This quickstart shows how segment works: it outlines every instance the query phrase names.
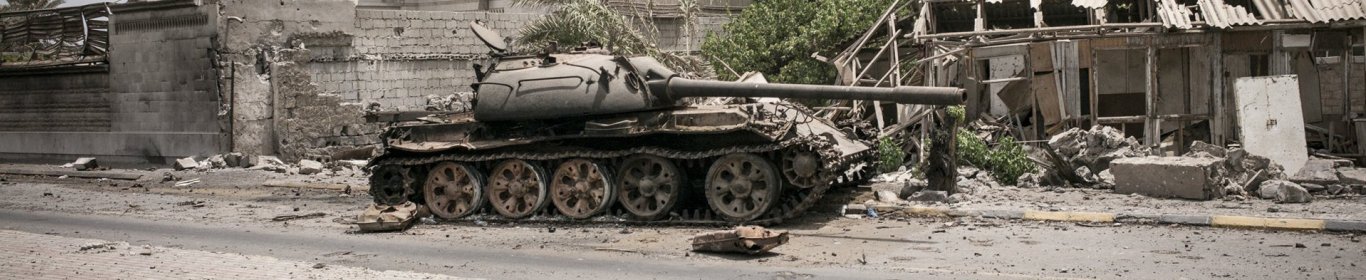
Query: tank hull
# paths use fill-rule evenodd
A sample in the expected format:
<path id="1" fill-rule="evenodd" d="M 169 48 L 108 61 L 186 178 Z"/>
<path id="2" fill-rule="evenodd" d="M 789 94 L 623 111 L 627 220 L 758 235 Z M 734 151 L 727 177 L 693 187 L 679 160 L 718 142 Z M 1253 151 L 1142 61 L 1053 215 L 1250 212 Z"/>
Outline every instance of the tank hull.
<path id="1" fill-rule="evenodd" d="M 771 224 L 796 217 L 813 205 L 837 181 L 859 174 L 871 152 L 870 144 L 849 137 L 826 120 L 815 118 L 802 106 L 784 103 L 754 103 L 738 105 L 683 107 L 677 109 L 617 114 L 599 117 L 530 122 L 486 122 L 458 121 L 450 123 L 398 125 L 386 132 L 386 152 L 371 163 L 377 166 L 403 167 L 407 179 L 385 185 L 384 180 L 372 180 L 371 192 L 379 204 L 392 204 L 410 200 L 421 202 L 426 177 L 433 166 L 447 162 L 467 165 L 493 177 L 500 163 L 519 159 L 550 171 L 570 161 L 582 159 L 600 163 L 608 170 L 617 171 L 625 168 L 629 159 L 646 156 L 663 159 L 676 166 L 685 179 L 678 194 L 682 196 L 668 212 L 677 216 L 643 218 L 621 205 L 611 207 L 598 216 L 613 220 L 655 220 L 663 218 L 682 223 Z M 782 194 L 761 213 L 740 219 L 722 214 L 707 194 L 709 170 L 725 157 L 739 154 L 753 155 L 773 164 L 779 174 L 796 153 L 818 157 L 820 170 L 797 179 L 793 176 L 777 175 Z M 560 219 L 563 210 L 545 206 L 532 219 Z M 485 219 L 505 219 L 485 210 L 471 215 Z"/>

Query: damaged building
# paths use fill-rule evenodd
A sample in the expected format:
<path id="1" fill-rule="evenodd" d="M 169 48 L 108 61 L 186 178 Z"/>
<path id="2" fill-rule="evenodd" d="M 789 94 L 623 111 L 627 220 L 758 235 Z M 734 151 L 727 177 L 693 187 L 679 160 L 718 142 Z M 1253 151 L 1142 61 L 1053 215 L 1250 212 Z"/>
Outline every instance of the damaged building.
<path id="1" fill-rule="evenodd" d="M 1014 126 L 1024 140 L 1040 140 L 1074 127 L 1111 126 L 1139 139 L 1156 153 L 1180 156 L 1195 140 L 1218 145 L 1238 144 L 1252 152 L 1278 159 L 1292 175 L 1311 153 L 1361 159 L 1366 145 L 1357 144 L 1366 137 L 1366 72 L 1363 68 L 1363 32 L 1366 28 L 1366 8 L 1360 0 L 982 0 L 937 0 L 920 3 L 919 16 L 909 37 L 920 43 L 929 63 L 926 84 L 958 86 L 968 89 L 971 115 L 987 114 Z"/>
<path id="2" fill-rule="evenodd" d="M 95 155 L 105 162 L 168 163 L 180 158 L 237 152 L 252 155 L 278 155 L 285 160 L 369 157 L 366 148 L 377 142 L 381 126 L 364 122 L 365 111 L 461 110 L 475 79 L 473 66 L 487 59 L 487 48 L 468 30 L 468 23 L 477 20 L 504 34 L 516 34 L 521 27 L 541 17 L 548 9 L 513 6 L 512 1 L 403 1 L 291 0 L 269 5 L 243 0 L 164 0 L 118 4 L 110 3 L 0 14 L 0 127 L 0 159 L 15 161 L 55 161 Z M 716 29 L 750 1 L 696 1 L 699 21 L 687 26 L 679 18 L 677 1 L 642 7 L 615 0 L 613 8 L 633 11 L 660 26 L 654 31 L 665 48 L 682 51 L 699 48 L 701 36 L 683 37 L 686 30 Z"/>

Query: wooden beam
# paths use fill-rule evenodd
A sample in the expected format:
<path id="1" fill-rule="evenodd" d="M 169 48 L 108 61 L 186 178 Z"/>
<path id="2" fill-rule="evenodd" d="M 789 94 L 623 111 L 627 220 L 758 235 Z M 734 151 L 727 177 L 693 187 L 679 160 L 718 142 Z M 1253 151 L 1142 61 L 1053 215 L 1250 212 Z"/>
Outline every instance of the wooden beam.
<path id="1" fill-rule="evenodd" d="M 1144 144 L 1154 148 L 1152 149 L 1154 154 L 1158 153 L 1160 149 L 1156 149 L 1160 146 L 1160 129 L 1156 115 L 1157 111 L 1156 109 L 1157 83 L 1156 79 L 1157 75 L 1156 54 L 1153 37 L 1148 37 L 1145 57 L 1146 69 L 1145 97 L 1145 114 L 1147 118 L 1145 121 L 1145 127 Z"/>
<path id="2" fill-rule="evenodd" d="M 1215 38 L 1212 42 L 1209 53 L 1211 77 L 1211 87 L 1209 105 L 1214 118 L 1211 122 L 1211 139 L 1214 145 L 1221 146 L 1225 145 L 1226 138 L 1225 134 L 1227 130 L 1225 126 L 1226 118 L 1226 113 L 1224 109 L 1224 99 L 1225 91 L 1224 86 L 1227 82 L 1224 73 L 1224 64 L 1222 44 L 1222 38 L 1225 33 L 1219 32 L 1215 32 Z"/>

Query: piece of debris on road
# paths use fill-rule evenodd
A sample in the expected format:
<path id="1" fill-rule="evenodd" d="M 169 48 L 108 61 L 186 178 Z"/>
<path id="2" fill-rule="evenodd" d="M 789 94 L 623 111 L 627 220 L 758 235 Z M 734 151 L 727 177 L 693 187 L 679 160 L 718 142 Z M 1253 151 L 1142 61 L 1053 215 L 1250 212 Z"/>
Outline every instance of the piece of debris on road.
<path id="1" fill-rule="evenodd" d="M 706 233 L 697 235 L 692 238 L 693 251 L 704 252 L 739 253 L 757 254 L 769 251 L 776 247 L 788 242 L 788 233 L 784 231 L 775 231 L 756 226 L 741 226 L 731 230 Z"/>
<path id="2" fill-rule="evenodd" d="M 325 217 L 327 215 L 321 212 L 317 212 L 308 214 L 300 215 L 282 215 L 272 218 L 272 221 L 285 221 L 301 219 L 309 219 Z"/>
<path id="3" fill-rule="evenodd" d="M 360 232 L 373 232 L 402 231 L 412 226 L 418 211 L 418 206 L 410 201 L 399 205 L 385 205 L 373 204 L 362 213 L 359 216 L 356 223 L 360 228 Z"/>

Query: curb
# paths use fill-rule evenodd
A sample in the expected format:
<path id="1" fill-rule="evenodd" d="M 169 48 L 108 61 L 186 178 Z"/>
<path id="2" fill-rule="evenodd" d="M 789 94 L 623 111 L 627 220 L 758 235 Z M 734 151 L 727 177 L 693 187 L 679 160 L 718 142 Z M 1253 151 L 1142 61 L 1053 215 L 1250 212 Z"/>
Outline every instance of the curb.
<path id="1" fill-rule="evenodd" d="M 1352 220 L 1285 218 L 1214 215 L 1180 215 L 1158 214 L 1090 212 L 1014 210 L 988 210 L 954 209 L 920 206 L 904 206 L 851 204 L 843 207 L 841 214 L 851 214 L 850 210 L 861 211 L 869 208 L 882 213 L 897 213 L 921 217 L 978 217 L 1003 219 L 1066 222 L 1100 222 L 1104 223 L 1119 222 L 1152 222 L 1162 224 L 1173 224 L 1230 228 L 1277 230 L 1356 232 L 1366 232 L 1366 221 Z"/>

